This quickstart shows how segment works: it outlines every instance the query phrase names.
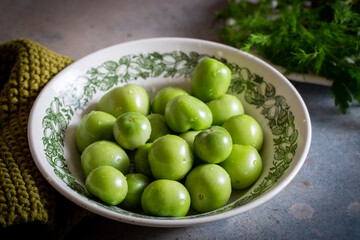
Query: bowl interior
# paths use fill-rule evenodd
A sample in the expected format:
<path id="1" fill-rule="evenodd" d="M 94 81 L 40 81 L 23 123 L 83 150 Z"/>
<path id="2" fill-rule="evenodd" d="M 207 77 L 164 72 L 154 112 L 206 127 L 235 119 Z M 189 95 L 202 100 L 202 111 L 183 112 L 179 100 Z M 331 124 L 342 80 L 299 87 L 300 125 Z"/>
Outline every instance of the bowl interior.
<path id="1" fill-rule="evenodd" d="M 287 185 L 300 169 L 305 159 L 310 145 L 311 133 L 310 119 L 306 107 L 298 93 L 282 75 L 270 66 L 253 56 L 230 47 L 202 40 L 174 38 L 162 38 L 137 41 L 117 45 L 98 51 L 74 63 L 62 71 L 43 89 L 33 106 L 29 121 L 29 140 L 30 148 L 37 166 L 46 179 L 62 194 L 79 205 L 100 215 L 121 221 L 150 226 L 184 226 L 213 221 L 233 216 L 267 201 Z M 190 73 L 197 63 L 207 57 L 214 57 L 224 62 L 232 71 L 232 80 L 228 93 L 236 95 L 242 102 L 246 113 L 254 117 L 262 126 L 264 133 L 264 144 L 260 152 L 263 160 L 263 171 L 257 182 L 246 191 L 233 191 L 230 201 L 225 207 L 203 214 L 192 213 L 185 217 L 177 218 L 164 218 L 147 216 L 141 213 L 130 212 L 117 207 L 104 204 L 92 197 L 86 190 L 84 184 L 85 178 L 80 165 L 80 156 L 75 144 L 75 135 L 77 126 L 84 114 L 94 110 L 101 96 L 111 89 L 131 82 L 144 86 L 152 99 L 158 90 L 168 85 L 177 86 L 189 90 Z"/>

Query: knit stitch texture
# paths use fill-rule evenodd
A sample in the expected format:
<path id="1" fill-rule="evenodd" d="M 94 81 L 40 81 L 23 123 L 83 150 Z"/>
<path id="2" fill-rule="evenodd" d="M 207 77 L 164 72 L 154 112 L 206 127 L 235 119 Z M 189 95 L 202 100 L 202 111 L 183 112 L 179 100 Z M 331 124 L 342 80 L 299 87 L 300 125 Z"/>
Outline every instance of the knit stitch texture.
<path id="1" fill-rule="evenodd" d="M 0 227 L 6 227 L 22 223 L 30 223 L 36 222 L 48 224 L 54 223 L 55 199 L 55 191 L 46 181 L 42 176 L 36 166 L 31 156 L 28 144 L 27 133 L 27 127 L 29 114 L 32 106 L 37 96 L 46 83 L 65 67 L 74 61 L 71 58 L 55 53 L 35 42 L 25 39 L 17 39 L 0 45 L 0 135 Z"/>

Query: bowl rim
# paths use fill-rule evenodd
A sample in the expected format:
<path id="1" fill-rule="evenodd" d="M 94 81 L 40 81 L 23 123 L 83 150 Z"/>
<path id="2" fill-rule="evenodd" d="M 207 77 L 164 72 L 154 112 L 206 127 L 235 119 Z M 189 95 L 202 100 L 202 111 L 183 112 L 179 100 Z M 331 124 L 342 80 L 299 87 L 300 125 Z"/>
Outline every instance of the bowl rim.
<path id="1" fill-rule="evenodd" d="M 161 37 L 159 38 L 148 38 L 119 43 L 100 49 L 81 58 L 66 67 L 50 80 L 41 91 L 34 102 L 30 112 L 27 131 L 29 147 L 35 163 L 42 175 L 50 184 L 54 188 L 69 200 L 86 209 L 99 215 L 119 221 L 137 225 L 160 227 L 180 227 L 208 223 L 232 217 L 256 207 L 266 202 L 275 196 L 289 184 L 298 173 L 306 159 L 311 145 L 312 131 L 310 116 L 304 101 L 298 92 L 288 79 L 275 68 L 266 62 L 251 54 L 240 50 L 233 47 L 212 41 L 192 38 L 174 37 Z M 182 42 L 198 44 L 203 44 L 228 50 L 237 52 L 250 58 L 254 61 L 264 66 L 278 76 L 292 91 L 301 105 L 301 109 L 307 123 L 305 126 L 307 130 L 303 133 L 304 145 L 304 149 L 299 157 L 299 159 L 292 171 L 271 189 L 261 196 L 256 198 L 250 202 L 246 203 L 235 209 L 217 214 L 205 216 L 197 218 L 183 219 L 165 219 L 143 218 L 127 215 L 122 215 L 100 207 L 85 203 L 79 194 L 75 197 L 73 192 L 64 187 L 56 181 L 53 180 L 46 170 L 45 166 L 40 163 L 38 155 L 38 151 L 35 142 L 31 141 L 34 134 L 38 134 L 32 127 L 35 121 L 34 117 L 38 106 L 42 104 L 40 100 L 48 89 L 50 89 L 57 79 L 62 77 L 67 72 L 103 51 L 108 50 L 129 44 L 149 43 L 158 41 L 172 44 Z"/>

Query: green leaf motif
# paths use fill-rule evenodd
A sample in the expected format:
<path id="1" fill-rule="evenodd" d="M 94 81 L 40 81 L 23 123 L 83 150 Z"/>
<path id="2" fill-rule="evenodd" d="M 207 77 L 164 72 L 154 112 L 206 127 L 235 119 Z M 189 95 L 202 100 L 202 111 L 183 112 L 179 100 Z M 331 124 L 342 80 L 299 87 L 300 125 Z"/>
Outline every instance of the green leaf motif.
<path id="1" fill-rule="evenodd" d="M 44 151 L 48 162 L 57 176 L 72 190 L 86 197 L 90 196 L 84 188 L 69 172 L 64 156 L 64 147 L 65 131 L 76 110 L 91 100 L 95 93 L 99 91 L 104 92 L 119 84 L 135 81 L 139 79 L 149 79 L 153 77 L 170 78 L 180 77 L 188 78 L 196 64 L 204 58 L 212 56 L 195 52 L 186 53 L 178 51 L 163 53 L 156 52 L 145 54 L 121 56 L 118 61 L 108 61 L 98 66 L 91 67 L 82 78 L 82 87 L 77 81 L 73 81 L 75 86 L 70 85 L 54 98 L 48 108 L 42 122 Z M 261 115 L 267 120 L 267 124 L 273 135 L 273 141 L 275 149 L 271 168 L 266 177 L 253 189 L 236 201 L 222 208 L 206 213 L 193 215 L 180 218 L 162 218 L 165 219 L 186 219 L 207 216 L 227 211 L 242 205 L 260 196 L 273 186 L 284 174 L 296 153 L 298 136 L 298 131 L 294 123 L 295 119 L 284 97 L 276 94 L 276 89 L 261 76 L 254 74 L 248 69 L 233 63 L 229 63 L 226 59 L 219 59 L 227 65 L 232 71 L 232 81 L 228 91 L 232 94 L 244 95 L 245 101 L 261 110 Z M 110 210 L 128 215 L 150 218 L 163 219 L 157 217 L 145 216 L 138 213 L 129 212 L 115 206 L 109 206 L 90 197 L 90 201 Z M 74 87 L 83 89 L 74 93 Z"/>

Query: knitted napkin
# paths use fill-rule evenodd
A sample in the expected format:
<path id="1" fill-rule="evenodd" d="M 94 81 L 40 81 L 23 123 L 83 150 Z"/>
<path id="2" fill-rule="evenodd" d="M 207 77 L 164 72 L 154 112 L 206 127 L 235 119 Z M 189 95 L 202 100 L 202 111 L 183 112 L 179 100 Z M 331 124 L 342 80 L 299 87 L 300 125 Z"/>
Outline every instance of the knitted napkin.
<path id="1" fill-rule="evenodd" d="M 0 161 L 0 228 L 6 229 L 25 225 L 40 226 L 47 231 L 52 231 L 56 228 L 64 229 L 80 220 L 82 216 L 86 215 L 85 211 L 76 206 L 56 192 L 41 175 L 33 160 L 29 149 L 27 137 L 27 128 L 29 113 L 37 96 L 46 83 L 65 67 L 74 61 L 71 58 L 55 53 L 37 43 L 27 39 L 17 39 L 0 45 Z"/>

